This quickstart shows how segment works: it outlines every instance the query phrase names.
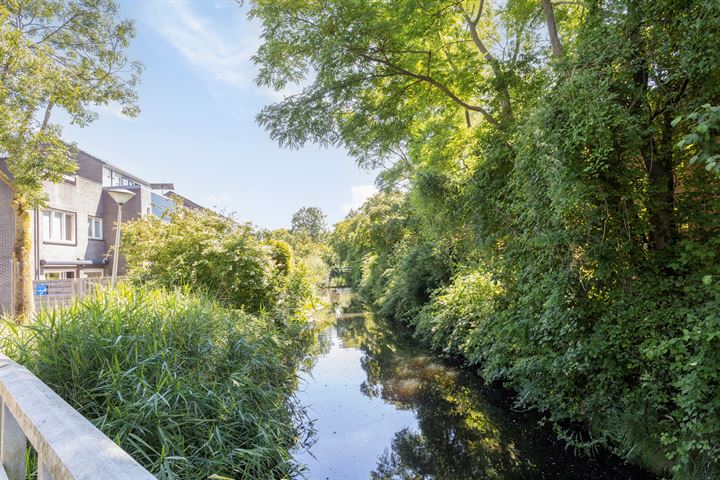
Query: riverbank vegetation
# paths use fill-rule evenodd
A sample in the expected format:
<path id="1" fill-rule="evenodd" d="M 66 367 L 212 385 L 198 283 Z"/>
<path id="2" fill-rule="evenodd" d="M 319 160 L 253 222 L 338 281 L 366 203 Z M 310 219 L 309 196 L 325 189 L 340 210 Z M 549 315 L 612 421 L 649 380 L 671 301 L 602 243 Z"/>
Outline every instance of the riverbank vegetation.
<path id="1" fill-rule="evenodd" d="M 319 3 L 254 0 L 252 14 L 263 22 L 263 43 L 256 58 L 261 67 L 259 82 L 280 89 L 293 82 L 307 81 L 304 91 L 266 108 L 258 118 L 281 145 L 296 147 L 308 142 L 345 147 L 363 167 L 382 169 L 377 182 L 382 191 L 335 228 L 333 244 L 340 260 L 351 268 L 361 294 L 382 314 L 399 320 L 439 351 L 466 358 L 489 381 L 500 381 L 518 391 L 518 402 L 541 409 L 571 443 L 589 450 L 604 444 L 626 458 L 682 480 L 720 477 L 720 261 L 720 179 L 718 175 L 720 80 L 720 53 L 713 42 L 720 34 L 720 3 L 704 0 L 685 2 L 612 0 L 603 2 L 475 1 L 367 2 L 340 0 Z"/>
<path id="2" fill-rule="evenodd" d="M 308 432 L 302 410 L 293 400 L 297 366 L 314 337 L 304 321 L 272 315 L 257 316 L 227 308 L 208 298 L 180 290 L 175 291 L 139 289 L 124 284 L 115 290 L 104 291 L 64 309 L 39 311 L 33 323 L 21 327 L 8 320 L 0 337 L 0 350 L 27 367 L 76 409 L 160 479 L 201 479 L 213 474 L 234 479 L 288 478 L 296 469 L 288 451 L 303 441 Z"/>
<path id="3" fill-rule="evenodd" d="M 263 232 L 212 212 L 177 208 L 163 221 L 151 215 L 123 225 L 128 277 L 117 288 L 99 291 L 64 308 L 40 310 L 28 325 L 18 325 L 9 318 L 0 322 L 0 351 L 24 365 L 160 479 L 189 478 L 278 479 L 293 478 L 301 469 L 289 452 L 307 442 L 312 428 L 294 397 L 298 368 L 317 341 L 311 318 L 322 305 L 318 295 L 319 284 L 326 279 L 327 268 L 322 259 L 307 253 L 314 250 L 311 240 L 286 232 Z"/>
<path id="4" fill-rule="evenodd" d="M 249 223 L 239 223 L 231 217 L 223 216 L 211 211 L 188 209 L 179 206 L 167 214 L 165 220 L 155 216 L 148 216 L 123 225 L 122 252 L 127 263 L 128 275 L 136 282 L 143 285 L 169 287 L 187 287 L 194 291 L 209 294 L 215 299 L 233 308 L 239 308 L 255 314 L 265 311 L 283 309 L 291 315 L 305 308 L 311 308 L 317 299 L 317 286 L 327 278 L 326 254 L 320 249 L 328 247 L 303 234 L 296 235 L 282 230 L 261 232 Z"/>

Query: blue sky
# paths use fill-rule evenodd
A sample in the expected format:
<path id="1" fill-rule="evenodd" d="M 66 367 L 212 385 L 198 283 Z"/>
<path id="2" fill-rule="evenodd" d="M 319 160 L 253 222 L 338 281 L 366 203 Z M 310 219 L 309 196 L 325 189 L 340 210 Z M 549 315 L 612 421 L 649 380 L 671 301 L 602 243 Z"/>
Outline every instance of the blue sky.
<path id="1" fill-rule="evenodd" d="M 129 51 L 130 57 L 143 63 L 144 71 L 139 89 L 141 116 L 130 120 L 119 115 L 119 107 L 112 105 L 98 109 L 101 118 L 85 128 L 66 126 L 64 132 L 67 139 L 75 141 L 80 148 L 152 182 L 174 182 L 178 192 L 203 205 L 236 213 L 239 218 L 267 228 L 287 227 L 293 213 L 302 206 L 317 206 L 325 211 L 331 224 L 341 220 L 350 207 L 357 207 L 373 190 L 374 173 L 362 172 L 343 151 L 310 146 L 298 151 L 279 148 L 255 121 L 255 117 L 264 105 L 281 99 L 283 94 L 255 86 L 254 79 L 257 70 L 250 59 L 260 44 L 260 25 L 246 19 L 246 9 L 233 0 L 118 0 L 123 16 L 135 20 L 138 35 Z"/>

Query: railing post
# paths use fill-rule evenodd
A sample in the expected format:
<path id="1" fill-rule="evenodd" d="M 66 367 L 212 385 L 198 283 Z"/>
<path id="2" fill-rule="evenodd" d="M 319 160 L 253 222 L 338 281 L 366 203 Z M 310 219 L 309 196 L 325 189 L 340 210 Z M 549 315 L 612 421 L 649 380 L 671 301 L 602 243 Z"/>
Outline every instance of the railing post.
<path id="1" fill-rule="evenodd" d="M 26 438 L 20 426 L 6 405 L 0 403 L 0 461 L 9 480 L 25 480 L 26 476 Z"/>
<path id="2" fill-rule="evenodd" d="M 0 480 L 26 480 L 26 447 L 31 444 L 37 453 L 38 480 L 156 480 L 152 475 L 29 371 L 0 353 L 0 466 Z"/>

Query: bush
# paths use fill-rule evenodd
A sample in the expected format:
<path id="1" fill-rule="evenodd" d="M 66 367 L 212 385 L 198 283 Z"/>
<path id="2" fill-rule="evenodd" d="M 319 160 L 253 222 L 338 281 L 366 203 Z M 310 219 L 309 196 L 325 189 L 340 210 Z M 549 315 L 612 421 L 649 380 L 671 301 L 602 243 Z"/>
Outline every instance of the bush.
<path id="1" fill-rule="evenodd" d="M 472 270 L 465 273 L 456 275 L 450 285 L 436 291 L 432 299 L 413 320 L 416 336 L 437 350 L 452 355 L 461 354 L 467 356 L 476 351 L 470 347 L 474 338 L 481 337 L 485 338 L 490 329 L 489 324 L 494 314 L 494 301 L 501 289 L 484 271 Z"/>
<path id="2" fill-rule="evenodd" d="M 282 283 L 277 279 L 287 272 L 287 251 L 280 251 L 280 245 L 262 245 L 249 224 L 239 224 L 232 219 L 207 211 L 190 210 L 179 207 L 169 215 L 171 221 L 165 222 L 155 216 L 149 216 L 124 225 L 122 249 L 130 274 L 141 281 L 167 287 L 184 286 L 212 295 L 216 299 L 233 307 L 242 308 L 254 313 L 273 307 L 278 300 Z"/>
<path id="3" fill-rule="evenodd" d="M 33 372 L 81 413 L 159 478 L 201 479 L 213 474 L 240 479 L 289 478 L 296 469 L 289 452 L 304 432 L 300 419 L 302 413 L 293 402 L 296 368 L 313 336 L 303 322 L 286 322 L 225 309 L 210 301 L 184 292 L 138 291 L 121 285 L 117 290 L 103 292 L 65 309 L 40 311 L 34 323 L 21 328 L 7 320 L 1 327 L 0 349 Z"/>
<path id="4" fill-rule="evenodd" d="M 447 254 L 443 252 L 433 243 L 425 242 L 401 244 L 393 254 L 387 258 L 389 263 L 380 277 L 380 281 L 375 289 L 383 292 L 376 302 L 379 308 L 377 312 L 382 315 L 396 318 L 405 322 L 410 322 L 430 299 L 432 292 L 444 285 L 450 276 L 450 268 L 448 264 Z"/>

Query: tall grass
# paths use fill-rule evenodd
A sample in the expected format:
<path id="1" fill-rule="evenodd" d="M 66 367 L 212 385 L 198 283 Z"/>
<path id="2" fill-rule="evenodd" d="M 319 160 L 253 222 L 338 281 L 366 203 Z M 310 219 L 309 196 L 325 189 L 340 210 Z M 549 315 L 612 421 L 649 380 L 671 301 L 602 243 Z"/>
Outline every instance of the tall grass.
<path id="1" fill-rule="evenodd" d="M 66 309 L 41 311 L 33 323 L 21 328 L 6 320 L 0 328 L 0 349 L 27 367 L 160 479 L 201 479 L 212 475 L 240 479 L 290 478 L 296 470 L 288 451 L 307 434 L 300 419 L 302 412 L 293 401 L 297 365 L 311 336 L 301 324 L 224 309 L 211 301 L 184 292 L 140 291 L 121 285 L 117 290 L 101 292 Z"/>

